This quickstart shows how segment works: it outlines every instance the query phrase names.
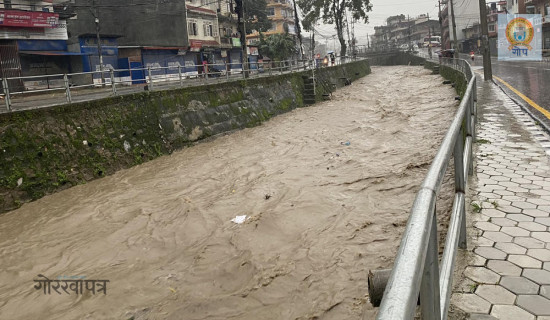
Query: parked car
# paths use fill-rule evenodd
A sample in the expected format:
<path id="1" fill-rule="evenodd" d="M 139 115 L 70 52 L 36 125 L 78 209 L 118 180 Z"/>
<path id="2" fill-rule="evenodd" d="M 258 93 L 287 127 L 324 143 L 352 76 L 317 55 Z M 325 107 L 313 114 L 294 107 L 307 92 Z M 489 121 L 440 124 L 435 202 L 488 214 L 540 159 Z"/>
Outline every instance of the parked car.
<path id="1" fill-rule="evenodd" d="M 455 49 L 447 49 L 445 50 L 441 50 L 436 52 L 440 58 L 454 58 L 455 54 Z"/>

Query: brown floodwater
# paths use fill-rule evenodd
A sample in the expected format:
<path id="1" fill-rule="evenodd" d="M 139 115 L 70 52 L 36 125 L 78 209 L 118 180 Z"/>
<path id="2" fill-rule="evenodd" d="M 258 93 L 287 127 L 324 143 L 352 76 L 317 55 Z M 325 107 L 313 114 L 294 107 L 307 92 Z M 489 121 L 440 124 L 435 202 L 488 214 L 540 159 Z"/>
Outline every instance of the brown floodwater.
<path id="1" fill-rule="evenodd" d="M 422 67 L 375 67 L 372 74 L 334 93 L 331 100 L 279 116 L 258 127 L 235 132 L 95 181 L 51 195 L 0 216 L 0 319 L 233 319 L 347 319 L 374 318 L 375 311 L 368 302 L 366 282 L 368 269 L 391 267 L 416 192 L 455 112 L 454 90 Z M 51 279 L 83 277 L 88 280 L 108 280 L 107 293 L 59 294 L 52 289 L 49 295 L 33 287 L 39 273 Z M 242 214 L 248 217 L 242 225 L 230 220 Z"/>

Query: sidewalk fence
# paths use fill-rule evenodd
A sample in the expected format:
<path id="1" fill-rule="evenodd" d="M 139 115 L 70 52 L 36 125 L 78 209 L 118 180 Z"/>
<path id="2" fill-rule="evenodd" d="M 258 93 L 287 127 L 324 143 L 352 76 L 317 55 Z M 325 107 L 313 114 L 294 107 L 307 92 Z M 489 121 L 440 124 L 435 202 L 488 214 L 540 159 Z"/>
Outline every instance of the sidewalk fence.
<path id="1" fill-rule="evenodd" d="M 446 319 L 451 295 L 453 271 L 458 248 L 466 248 L 466 231 L 465 198 L 468 176 L 472 174 L 472 145 L 475 138 L 475 130 L 477 95 L 476 79 L 467 61 L 458 59 L 444 59 L 441 63 L 462 73 L 468 82 L 468 86 L 459 106 L 458 110 L 424 180 L 413 204 L 410 215 L 382 300 L 377 317 L 378 320 L 395 320 L 414 319 L 417 304 L 419 297 L 422 319 Z M 444 250 L 440 266 L 436 212 L 436 200 L 452 155 L 454 156 L 455 196 Z"/>
<path id="2" fill-rule="evenodd" d="M 243 63 L 233 63 L 156 67 L 131 68 L 127 69 L 108 69 L 99 71 L 16 77 L 12 77 L 0 79 L 2 87 L 0 96 L 4 101 L 7 112 L 18 111 L 13 108 L 14 99 L 21 97 L 52 93 L 64 93 L 65 101 L 59 104 L 73 103 L 73 98 L 76 93 L 98 93 L 88 89 L 103 89 L 108 96 L 112 96 L 142 90 L 141 86 L 150 91 L 167 86 L 171 88 L 193 86 L 247 78 L 254 78 L 313 69 L 321 66 L 313 60 L 285 60 L 287 61 L 260 62 L 246 63 L 243 68 Z M 333 65 L 337 65 L 358 60 L 358 57 L 340 57 Z M 16 87 L 10 86 L 9 83 L 21 83 Z"/>

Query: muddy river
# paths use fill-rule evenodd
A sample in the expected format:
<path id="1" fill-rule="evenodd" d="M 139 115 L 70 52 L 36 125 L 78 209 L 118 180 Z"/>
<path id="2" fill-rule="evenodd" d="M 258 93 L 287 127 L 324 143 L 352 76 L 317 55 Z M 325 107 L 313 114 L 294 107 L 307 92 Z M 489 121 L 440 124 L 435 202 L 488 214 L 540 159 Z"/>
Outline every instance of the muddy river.
<path id="1" fill-rule="evenodd" d="M 378 67 L 370 75 L 336 92 L 331 100 L 279 116 L 259 127 L 235 132 L 98 180 L 46 197 L 0 217 L 0 319 L 349 319 L 374 318 L 375 312 L 368 302 L 366 282 L 368 269 L 391 267 L 413 199 L 456 109 L 454 90 L 422 67 Z M 65 285 L 66 294 L 58 281 L 51 282 L 51 294 L 44 294 L 45 282 L 34 282 L 40 274 L 51 280 L 110 280 L 106 282 L 87 281 L 85 286 L 95 286 L 96 293 L 87 287 L 78 295 Z M 244 223 L 238 224 L 230 220 L 245 215 Z"/>

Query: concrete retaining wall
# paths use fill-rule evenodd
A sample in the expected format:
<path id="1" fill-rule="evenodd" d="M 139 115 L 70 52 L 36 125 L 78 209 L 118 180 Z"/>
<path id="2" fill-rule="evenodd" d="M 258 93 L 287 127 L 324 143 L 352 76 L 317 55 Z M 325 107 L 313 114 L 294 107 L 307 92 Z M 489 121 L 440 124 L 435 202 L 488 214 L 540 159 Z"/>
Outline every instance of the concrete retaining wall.
<path id="1" fill-rule="evenodd" d="M 19 207 L 23 203 L 37 199 L 47 194 L 89 181 L 144 162 L 169 153 L 211 136 L 230 131 L 258 125 L 272 117 L 302 106 L 303 73 L 311 75 L 310 71 L 270 77 L 158 92 L 146 92 L 57 107 L 0 115 L 0 213 Z M 337 86 L 343 85 L 339 78 L 357 79 L 370 73 L 369 62 L 359 61 L 344 65 L 316 70 L 317 80 L 333 83 Z M 330 89 L 319 85 L 317 90 L 319 98 Z"/>

